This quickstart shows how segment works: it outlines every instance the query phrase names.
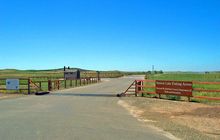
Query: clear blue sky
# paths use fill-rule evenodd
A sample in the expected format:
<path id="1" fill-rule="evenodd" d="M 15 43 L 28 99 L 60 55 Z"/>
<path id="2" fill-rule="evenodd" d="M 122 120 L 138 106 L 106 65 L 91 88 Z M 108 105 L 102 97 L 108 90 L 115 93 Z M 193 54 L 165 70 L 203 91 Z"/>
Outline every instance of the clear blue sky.
<path id="1" fill-rule="evenodd" d="M 153 64 L 157 70 L 174 71 L 178 70 L 187 71 L 195 71 L 220 70 L 220 0 L 0 0 L 0 69 L 8 68 L 25 69 L 42 69 L 59 68 L 65 66 L 78 67 L 87 69 L 104 70 L 120 70 L 135 71 L 150 70 Z"/>

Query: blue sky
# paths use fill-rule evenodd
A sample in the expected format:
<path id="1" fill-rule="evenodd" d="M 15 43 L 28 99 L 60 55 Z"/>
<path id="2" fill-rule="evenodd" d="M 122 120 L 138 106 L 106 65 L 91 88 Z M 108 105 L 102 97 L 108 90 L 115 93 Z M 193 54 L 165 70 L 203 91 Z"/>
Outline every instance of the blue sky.
<path id="1" fill-rule="evenodd" d="M 0 0 L 0 69 L 8 68 L 25 69 L 42 69 L 59 68 L 65 66 L 78 67 L 87 69 L 102 70 L 112 70 L 141 71 L 150 70 L 153 64 L 155 69 L 167 71 L 195 71 L 220 70 L 220 0 L 18 0 Z"/>

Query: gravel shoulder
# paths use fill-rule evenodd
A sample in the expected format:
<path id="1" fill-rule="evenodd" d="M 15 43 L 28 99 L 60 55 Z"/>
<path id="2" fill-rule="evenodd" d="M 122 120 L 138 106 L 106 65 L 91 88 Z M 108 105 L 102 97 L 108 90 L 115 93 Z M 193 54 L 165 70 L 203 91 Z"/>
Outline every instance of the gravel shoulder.
<path id="1" fill-rule="evenodd" d="M 134 116 L 141 121 L 142 121 L 147 125 L 149 125 L 160 128 L 165 131 L 169 132 L 175 136 L 179 138 L 188 140 L 193 139 L 203 140 L 212 139 L 220 139 L 220 105 L 216 104 L 217 105 L 209 105 L 198 103 L 187 102 L 175 101 L 156 99 L 149 98 L 135 97 L 126 97 L 120 99 L 120 105 L 121 105 L 131 111 Z"/>

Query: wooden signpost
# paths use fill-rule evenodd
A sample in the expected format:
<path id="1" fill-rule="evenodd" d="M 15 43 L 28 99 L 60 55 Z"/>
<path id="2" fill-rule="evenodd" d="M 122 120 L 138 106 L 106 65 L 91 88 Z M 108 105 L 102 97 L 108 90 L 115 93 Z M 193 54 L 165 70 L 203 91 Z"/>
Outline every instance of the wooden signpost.
<path id="1" fill-rule="evenodd" d="M 193 89 L 193 84 L 192 82 L 178 81 L 168 81 L 156 80 L 156 93 L 159 94 L 159 98 L 161 94 L 170 95 L 183 96 L 187 96 L 190 101 L 190 97 L 194 96 L 192 95 Z"/>

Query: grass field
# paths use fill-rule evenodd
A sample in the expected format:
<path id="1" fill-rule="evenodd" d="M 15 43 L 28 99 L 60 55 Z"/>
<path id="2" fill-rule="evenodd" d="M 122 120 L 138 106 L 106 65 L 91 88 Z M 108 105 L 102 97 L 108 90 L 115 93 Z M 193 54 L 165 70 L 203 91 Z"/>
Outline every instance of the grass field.
<path id="1" fill-rule="evenodd" d="M 7 70 L 0 70 L 0 78 L 22 78 L 37 77 L 62 77 L 63 75 L 60 70 L 17 70 L 9 69 Z"/>
<path id="2" fill-rule="evenodd" d="M 64 76 L 63 71 L 62 69 L 46 70 L 21 70 L 7 69 L 5 70 L 0 70 L 0 78 L 30 78 L 35 79 L 44 78 L 41 80 L 45 80 L 44 77 L 47 78 L 52 79 L 63 78 Z M 112 78 L 124 76 L 122 75 L 124 74 L 118 71 L 100 71 L 100 76 L 103 78 Z M 97 77 L 97 75 L 96 71 L 92 71 L 82 70 L 81 75 L 81 77 Z"/>
<path id="3" fill-rule="evenodd" d="M 216 81 L 220 81 L 220 73 L 210 73 L 206 74 L 204 73 L 165 73 L 163 74 L 147 75 L 148 80 L 149 79 L 162 80 L 169 80 L 186 81 L 212 81 L 210 82 Z"/>
<path id="4" fill-rule="evenodd" d="M 183 81 L 196 81 L 213 82 L 220 82 L 220 73 L 207 73 L 209 74 L 201 73 L 166 73 L 162 74 L 156 74 L 146 75 L 146 79 L 159 80 L 166 80 Z M 193 88 L 210 89 L 216 90 L 220 90 L 220 85 L 205 85 L 195 84 L 194 83 Z M 220 97 L 220 93 L 212 92 L 214 93 L 202 92 L 193 92 L 193 95 L 196 96 L 201 96 L 216 97 Z M 166 96 L 170 99 L 180 99 L 180 97 L 174 96 Z M 148 91 L 156 91 L 153 89 L 145 89 Z M 196 99 L 195 101 L 201 101 L 200 99 Z M 152 85 L 152 83 L 148 83 L 151 85 Z"/>

